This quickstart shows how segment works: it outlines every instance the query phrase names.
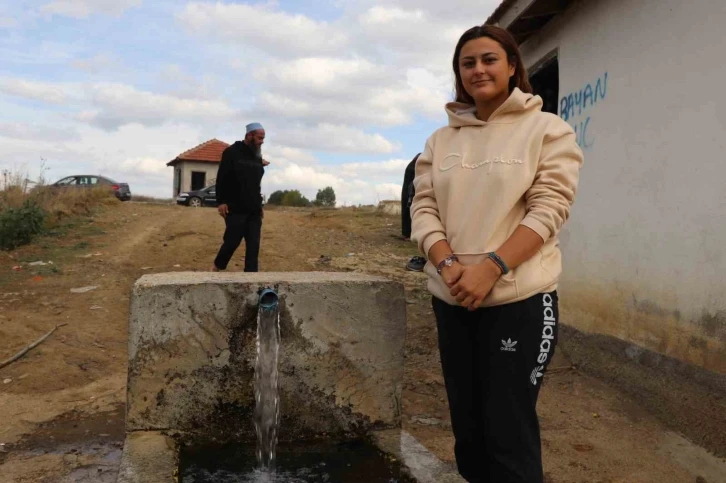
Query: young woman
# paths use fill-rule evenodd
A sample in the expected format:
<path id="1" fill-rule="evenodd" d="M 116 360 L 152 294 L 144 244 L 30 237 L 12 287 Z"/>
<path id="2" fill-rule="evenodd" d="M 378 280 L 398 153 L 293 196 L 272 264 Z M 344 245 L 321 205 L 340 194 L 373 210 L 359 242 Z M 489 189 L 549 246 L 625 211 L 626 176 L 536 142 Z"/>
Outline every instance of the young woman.
<path id="1" fill-rule="evenodd" d="M 542 483 L 541 447 L 536 402 L 544 373 L 557 344 L 558 318 L 557 282 L 562 268 L 557 236 L 573 205 L 583 156 L 571 127 L 555 115 L 541 112 L 542 98 L 533 96 L 516 42 L 508 32 L 495 26 L 480 26 L 464 32 L 456 47 L 452 63 L 456 81 L 456 102 L 446 104 L 449 125 L 434 132 L 416 163 L 415 196 L 412 206 L 412 236 L 428 259 L 425 269 L 437 323 L 440 352 L 455 439 L 455 454 L 460 474 L 469 482 Z"/>

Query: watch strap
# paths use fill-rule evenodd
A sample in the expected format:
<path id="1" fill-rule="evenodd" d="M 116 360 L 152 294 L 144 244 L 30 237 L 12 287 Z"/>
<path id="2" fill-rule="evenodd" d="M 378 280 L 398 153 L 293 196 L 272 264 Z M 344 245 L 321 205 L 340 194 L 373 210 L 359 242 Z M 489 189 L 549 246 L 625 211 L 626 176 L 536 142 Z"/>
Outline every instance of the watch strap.
<path id="1" fill-rule="evenodd" d="M 438 265 L 437 268 L 437 272 L 440 276 L 442 270 L 445 265 L 450 265 L 452 263 L 459 260 L 457 256 L 452 254 L 443 259 Z M 451 262 L 449 263 L 447 264 L 447 262 Z"/>

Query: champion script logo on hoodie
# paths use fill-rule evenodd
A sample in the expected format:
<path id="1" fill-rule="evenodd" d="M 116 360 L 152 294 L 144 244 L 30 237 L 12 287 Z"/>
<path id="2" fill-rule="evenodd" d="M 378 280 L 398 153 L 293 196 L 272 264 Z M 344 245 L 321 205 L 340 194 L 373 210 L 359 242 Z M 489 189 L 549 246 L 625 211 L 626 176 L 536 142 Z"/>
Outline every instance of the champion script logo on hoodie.
<path id="1" fill-rule="evenodd" d="M 507 158 L 503 156 L 497 156 L 492 159 L 487 159 L 476 162 L 472 164 L 465 162 L 465 157 L 459 154 L 448 154 L 443 160 L 440 167 L 440 171 L 447 171 L 457 166 L 458 165 L 465 169 L 477 169 L 485 165 L 489 165 L 487 172 L 490 173 L 495 164 L 518 165 L 522 165 L 524 160 L 513 158 Z"/>

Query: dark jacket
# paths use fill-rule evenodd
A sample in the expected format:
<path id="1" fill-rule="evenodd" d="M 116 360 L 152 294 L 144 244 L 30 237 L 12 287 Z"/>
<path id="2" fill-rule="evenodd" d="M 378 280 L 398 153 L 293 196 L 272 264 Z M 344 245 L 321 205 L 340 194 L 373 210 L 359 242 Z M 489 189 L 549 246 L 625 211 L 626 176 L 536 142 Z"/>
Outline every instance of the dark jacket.
<path id="1" fill-rule="evenodd" d="M 402 184 L 401 202 L 402 206 L 410 207 L 415 191 L 413 184 L 413 181 L 415 177 L 415 165 L 417 160 L 421 153 L 418 153 L 408 165 L 405 169 L 403 185 Z"/>
<path id="2" fill-rule="evenodd" d="M 216 196 L 218 204 L 227 204 L 231 213 L 250 214 L 259 214 L 262 210 L 261 181 L 264 171 L 261 158 L 257 157 L 254 151 L 242 141 L 238 141 L 224 150 L 218 170 L 216 182 Z"/>
<path id="3" fill-rule="evenodd" d="M 415 177 L 415 165 L 417 160 L 421 153 L 418 153 L 406 167 L 404 177 L 401 195 L 402 236 L 405 238 L 410 238 L 411 234 L 411 223 L 410 208 L 415 192 L 413 181 Z"/>

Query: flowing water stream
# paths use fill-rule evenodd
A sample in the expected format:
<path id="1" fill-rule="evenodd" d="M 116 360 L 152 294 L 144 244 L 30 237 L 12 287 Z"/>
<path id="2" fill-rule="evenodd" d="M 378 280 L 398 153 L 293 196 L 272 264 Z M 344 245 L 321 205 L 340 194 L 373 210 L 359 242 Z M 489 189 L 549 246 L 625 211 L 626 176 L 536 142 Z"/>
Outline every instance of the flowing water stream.
<path id="1" fill-rule="evenodd" d="M 256 457 L 259 470 L 274 470 L 276 461 L 276 450 L 280 411 L 278 388 L 278 360 L 280 341 L 279 307 L 276 298 L 274 303 L 261 300 L 258 312 L 256 348 L 257 352 L 254 383 L 255 401 L 254 421 L 257 437 Z"/>

